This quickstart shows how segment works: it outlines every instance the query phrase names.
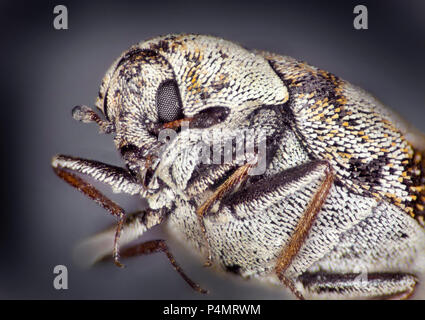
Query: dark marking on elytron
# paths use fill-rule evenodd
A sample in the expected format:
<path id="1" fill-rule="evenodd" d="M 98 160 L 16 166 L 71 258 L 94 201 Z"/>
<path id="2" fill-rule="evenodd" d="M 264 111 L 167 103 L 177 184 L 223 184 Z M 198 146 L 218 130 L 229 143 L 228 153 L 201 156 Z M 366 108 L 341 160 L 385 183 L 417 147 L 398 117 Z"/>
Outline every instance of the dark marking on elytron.
<path id="1" fill-rule="evenodd" d="M 349 126 L 355 127 L 355 126 L 359 125 L 359 123 L 357 119 L 353 119 L 351 118 L 347 120 Z"/>
<path id="2" fill-rule="evenodd" d="M 421 225 L 425 227 L 425 160 L 425 152 L 418 150 L 414 150 L 414 154 L 412 158 L 407 159 L 407 163 L 404 170 L 410 178 L 404 180 L 407 187 L 410 193 L 413 197 L 411 201 L 405 203 L 406 206 L 410 207 L 413 211 L 412 213 L 414 217 Z"/>
<path id="3" fill-rule="evenodd" d="M 321 100 L 327 97 L 330 100 L 334 101 L 337 96 L 335 88 L 336 89 L 340 82 L 339 78 L 332 74 L 322 70 L 317 70 L 317 72 L 312 72 L 306 71 L 304 67 L 300 65 L 295 65 L 294 67 L 299 69 L 299 74 L 294 78 L 289 78 L 285 73 L 281 73 L 277 70 L 275 65 L 277 62 L 273 60 L 269 60 L 269 65 L 287 86 L 290 92 L 289 96 L 300 94 L 304 94 L 315 93 L 315 100 Z"/>
<path id="4" fill-rule="evenodd" d="M 344 187 L 344 185 L 341 180 L 337 177 L 334 177 L 334 184 L 339 187 Z"/>
<path id="5" fill-rule="evenodd" d="M 361 184 L 366 183 L 372 186 L 376 185 L 380 185 L 380 181 L 379 181 L 382 177 L 382 170 L 389 162 L 388 156 L 384 154 L 373 160 L 367 163 L 363 163 L 360 159 L 354 158 L 349 159 L 350 169 L 350 179 L 361 182 Z"/>
<path id="6" fill-rule="evenodd" d="M 275 65 L 277 62 L 273 60 L 268 60 L 269 65 L 273 70 L 279 77 L 288 89 L 289 96 L 288 100 L 285 104 L 281 105 L 280 109 L 283 114 L 283 118 L 287 120 L 285 121 L 295 134 L 300 142 L 303 149 L 309 156 L 310 160 L 314 160 L 315 158 L 312 153 L 308 148 L 308 144 L 306 139 L 297 127 L 296 124 L 295 116 L 292 110 L 294 110 L 296 102 L 297 96 L 300 92 L 299 88 L 294 87 L 292 80 L 285 78 L 285 74 L 280 73 L 277 69 Z M 332 92 L 336 91 L 335 90 L 335 85 L 333 86 L 329 85 L 329 80 L 324 81 L 324 78 L 322 74 L 321 81 L 318 82 L 323 84 L 323 83 L 333 90 Z M 344 106 L 341 106 L 341 113 L 345 112 Z M 335 93 L 330 95 L 335 98 Z M 321 90 L 322 93 L 327 93 L 323 90 Z M 301 70 L 300 70 L 300 72 L 306 72 Z M 315 84 L 318 84 L 317 80 Z M 306 92 L 305 94 L 310 93 Z M 336 104 L 337 102 L 333 102 Z"/>
<path id="7" fill-rule="evenodd" d="M 305 94 L 314 92 L 316 100 L 321 100 L 327 97 L 331 100 L 335 100 L 336 95 L 335 91 L 337 84 L 333 82 L 326 76 L 320 73 L 315 74 L 309 73 L 305 73 L 295 80 L 292 81 L 290 85 L 294 93 L 301 93 Z"/>
<path id="8" fill-rule="evenodd" d="M 275 65 L 277 62 L 273 60 L 269 60 L 269 64 L 271 67 L 284 83 L 288 89 L 289 97 L 288 105 L 292 106 L 295 100 L 294 99 L 300 94 L 307 95 L 313 93 L 315 101 L 323 101 L 327 99 L 329 105 L 332 105 L 336 108 L 340 107 L 339 117 L 335 120 L 341 124 L 345 121 L 344 118 L 348 113 L 344 105 L 346 100 L 345 96 L 339 93 L 342 82 L 339 78 L 331 73 L 319 69 L 317 72 L 310 71 L 306 71 L 302 65 L 297 64 L 294 67 L 299 69 L 299 73 L 294 79 L 292 75 L 290 79 L 285 73 L 281 73 L 276 69 Z M 356 125 L 356 120 L 350 120 L 352 125 Z"/>

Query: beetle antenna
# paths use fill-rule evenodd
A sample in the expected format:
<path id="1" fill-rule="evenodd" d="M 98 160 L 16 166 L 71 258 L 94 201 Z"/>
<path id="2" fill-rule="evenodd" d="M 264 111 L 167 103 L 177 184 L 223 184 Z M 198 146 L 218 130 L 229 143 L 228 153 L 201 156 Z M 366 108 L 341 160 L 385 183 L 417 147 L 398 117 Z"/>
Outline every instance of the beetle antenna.
<path id="1" fill-rule="evenodd" d="M 80 106 L 75 106 L 72 110 L 72 115 L 75 120 L 81 121 L 85 123 L 89 123 L 94 122 L 98 124 L 100 129 L 100 132 L 108 134 L 115 131 L 115 127 L 114 126 L 111 122 L 103 120 L 90 108 L 88 106 L 82 105 Z"/>

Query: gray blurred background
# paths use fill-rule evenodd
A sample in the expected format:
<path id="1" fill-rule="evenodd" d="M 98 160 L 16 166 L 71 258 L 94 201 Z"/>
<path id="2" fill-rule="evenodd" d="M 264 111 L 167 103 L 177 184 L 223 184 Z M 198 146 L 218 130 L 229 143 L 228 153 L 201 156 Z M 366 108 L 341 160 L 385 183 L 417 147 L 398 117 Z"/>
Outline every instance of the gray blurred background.
<path id="1" fill-rule="evenodd" d="M 122 164 L 114 148 L 111 136 L 99 135 L 96 126 L 83 124 L 73 120 L 70 113 L 73 106 L 79 104 L 93 105 L 101 79 L 112 61 L 129 46 L 141 40 L 163 34 L 184 32 L 212 34 L 236 41 L 247 47 L 267 50 L 292 56 L 334 73 L 366 89 L 425 132 L 425 1 L 262 1 L 163 1 L 142 2 L 69 1 L 37 2 L 4 1 L 0 3 L 1 61 L 1 135 L 2 151 L 0 259 L 0 298 L 114 299 L 201 299 L 206 298 L 279 299 L 288 297 L 278 288 L 259 288 L 256 284 L 228 275 L 217 274 L 202 267 L 202 262 L 171 240 L 170 247 L 187 274 L 212 292 L 209 296 L 203 296 L 191 290 L 171 267 L 164 255 L 159 254 L 126 260 L 127 268 L 120 270 L 111 263 L 102 264 L 88 270 L 77 268 L 72 257 L 73 248 L 80 240 L 100 230 L 114 221 L 105 211 L 58 179 L 50 169 L 50 158 L 57 153 L 71 154 L 115 164 Z M 367 5 L 369 12 L 369 30 L 361 31 L 353 29 L 353 7 L 358 4 Z M 69 290 L 56 291 L 53 287 L 53 267 L 59 264 L 67 265 L 69 273 Z M 67 5 L 69 15 L 69 30 L 54 30 L 53 25 L 53 7 L 59 4 Z M 114 195 L 113 199 L 117 201 L 129 212 L 143 206 L 140 199 Z M 168 237 L 159 228 L 146 235 L 145 239 Z"/>

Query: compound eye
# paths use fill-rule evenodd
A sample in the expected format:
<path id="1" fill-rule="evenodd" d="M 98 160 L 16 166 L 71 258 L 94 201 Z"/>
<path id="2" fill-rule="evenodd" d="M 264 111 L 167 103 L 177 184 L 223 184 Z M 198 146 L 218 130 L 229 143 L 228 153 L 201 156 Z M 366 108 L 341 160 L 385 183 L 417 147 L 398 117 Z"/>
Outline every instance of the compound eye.
<path id="1" fill-rule="evenodd" d="M 160 122 L 166 123 L 174 121 L 183 118 L 182 105 L 178 88 L 177 84 L 175 80 L 168 80 L 160 84 L 157 93 L 156 100 L 156 104 L 158 116 Z"/>

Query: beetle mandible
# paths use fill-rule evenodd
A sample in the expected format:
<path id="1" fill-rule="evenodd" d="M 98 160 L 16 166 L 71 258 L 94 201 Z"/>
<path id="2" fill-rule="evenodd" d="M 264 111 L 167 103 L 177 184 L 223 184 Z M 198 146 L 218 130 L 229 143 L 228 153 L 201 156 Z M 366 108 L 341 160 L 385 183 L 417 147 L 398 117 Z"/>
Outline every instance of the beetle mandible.
<path id="1" fill-rule="evenodd" d="M 185 34 L 163 36 L 139 43 L 123 53 L 112 65 L 103 79 L 96 103 L 102 117 L 86 106 L 78 106 L 73 109 L 73 118 L 85 122 L 96 122 L 103 133 L 113 133 L 115 145 L 125 162 L 126 169 L 95 161 L 62 155 L 53 157 L 52 166 L 58 176 L 100 204 L 118 219 L 117 227 L 93 238 L 104 236 L 114 237 L 114 246 L 97 253 L 98 259 L 112 252 L 115 263 L 121 267 L 120 257 L 164 251 L 174 267 L 195 291 L 206 292 L 182 271 L 163 240 L 150 241 L 119 249 L 161 223 L 192 247 L 204 253 L 206 265 L 213 264 L 244 277 L 254 276 L 270 280 L 289 288 L 297 298 L 408 298 L 414 291 L 420 273 L 424 271 L 425 231 L 424 136 L 366 92 L 328 72 L 291 58 L 263 51 L 251 51 L 229 41 L 210 36 Z M 123 209 L 81 178 L 80 173 L 111 186 L 114 191 L 146 198 L 150 208 L 128 216 Z M 240 152 L 231 135 L 253 139 L 259 143 Z M 226 139 L 231 141 L 227 150 L 222 144 Z M 359 282 L 359 273 L 367 276 Z M 254 171 L 264 164 L 264 170 Z"/>

